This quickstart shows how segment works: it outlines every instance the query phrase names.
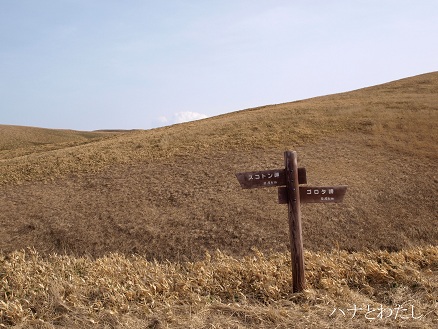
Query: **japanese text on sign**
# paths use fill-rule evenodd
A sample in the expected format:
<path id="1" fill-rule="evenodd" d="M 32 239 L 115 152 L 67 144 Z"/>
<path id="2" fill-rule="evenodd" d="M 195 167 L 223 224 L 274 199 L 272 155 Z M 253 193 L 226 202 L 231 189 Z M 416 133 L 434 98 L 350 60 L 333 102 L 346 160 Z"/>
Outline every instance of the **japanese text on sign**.
<path id="1" fill-rule="evenodd" d="M 262 173 L 248 174 L 247 179 L 248 181 L 257 180 L 263 180 L 262 185 L 265 186 L 277 185 L 279 183 L 278 180 L 269 180 L 270 179 L 278 179 L 280 176 L 280 172 L 269 172 L 267 173 Z M 267 179 L 269 179 L 268 180 L 264 180 Z"/>
<path id="2" fill-rule="evenodd" d="M 252 174 L 248 174 L 247 178 L 248 180 L 252 180 L 254 179 L 256 180 L 263 179 L 267 178 L 270 179 L 275 177 L 276 178 L 280 177 L 280 173 L 278 172 L 272 172 L 270 173 L 265 173 L 267 174 L 262 173 Z"/>
<path id="3" fill-rule="evenodd" d="M 332 196 L 334 193 L 334 189 L 330 188 L 329 189 L 323 188 L 318 188 L 314 189 L 311 188 L 307 189 L 306 190 L 306 195 L 316 195 L 316 196 L 320 195 L 320 200 L 323 201 L 333 201 L 336 199 Z"/>

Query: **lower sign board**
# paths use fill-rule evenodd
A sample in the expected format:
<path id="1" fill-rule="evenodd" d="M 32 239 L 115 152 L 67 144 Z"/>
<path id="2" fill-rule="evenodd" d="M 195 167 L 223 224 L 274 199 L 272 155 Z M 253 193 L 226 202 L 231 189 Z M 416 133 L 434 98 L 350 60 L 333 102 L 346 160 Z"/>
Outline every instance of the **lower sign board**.
<path id="1" fill-rule="evenodd" d="M 300 203 L 335 203 L 342 202 L 346 192 L 347 186 L 343 185 L 341 186 L 328 186 L 324 187 L 318 186 L 319 187 L 303 186 L 299 186 Z M 287 204 L 287 187 L 278 187 L 278 198 L 280 204 Z"/>
<path id="2" fill-rule="evenodd" d="M 236 176 L 242 188 L 248 189 L 250 188 L 273 187 L 286 185 L 286 175 L 284 169 L 280 169 L 276 170 L 272 170 L 249 172 L 237 173 Z M 299 184 L 307 184 L 306 173 L 305 168 L 298 168 L 298 176 Z"/>

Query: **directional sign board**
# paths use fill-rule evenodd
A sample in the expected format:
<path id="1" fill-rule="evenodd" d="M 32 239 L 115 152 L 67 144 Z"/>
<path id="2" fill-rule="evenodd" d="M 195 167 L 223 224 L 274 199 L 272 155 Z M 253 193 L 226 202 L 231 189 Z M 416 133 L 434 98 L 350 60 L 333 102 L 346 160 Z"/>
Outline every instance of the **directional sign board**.
<path id="1" fill-rule="evenodd" d="M 343 185 L 341 186 L 328 186 L 322 187 L 300 186 L 299 189 L 300 203 L 337 203 L 342 202 L 347 190 L 347 186 Z M 278 187 L 278 198 L 280 204 L 288 204 L 287 191 L 286 187 Z"/>
<path id="2" fill-rule="evenodd" d="M 346 192 L 348 186 L 342 186 L 317 187 L 307 187 L 300 186 L 300 201 L 303 203 L 328 203 L 333 202 L 335 203 L 342 202 Z"/>
<path id="3" fill-rule="evenodd" d="M 242 188 L 247 189 L 252 188 L 273 187 L 278 186 L 282 186 L 286 185 L 286 180 L 285 169 L 279 169 L 277 170 L 272 170 L 260 171 L 237 173 L 236 176 Z M 299 184 L 306 184 L 306 172 L 305 168 L 298 168 L 298 176 Z"/>

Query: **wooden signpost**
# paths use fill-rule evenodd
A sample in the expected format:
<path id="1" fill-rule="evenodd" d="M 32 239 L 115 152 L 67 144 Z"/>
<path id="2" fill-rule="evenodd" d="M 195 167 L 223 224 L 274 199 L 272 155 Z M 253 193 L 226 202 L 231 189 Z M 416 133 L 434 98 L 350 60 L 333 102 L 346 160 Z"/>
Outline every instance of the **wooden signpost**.
<path id="1" fill-rule="evenodd" d="M 298 186 L 301 184 L 307 184 L 306 172 L 305 168 L 298 168 L 297 161 L 297 153 L 294 151 L 287 151 L 284 153 L 285 169 L 237 173 L 236 176 L 242 188 L 278 187 L 278 200 L 280 204 L 288 204 L 289 231 L 291 250 L 293 293 L 302 292 L 305 288 L 304 263 L 300 203 L 325 203 L 342 202 L 348 186 L 319 186 L 315 187 L 309 186 Z"/>

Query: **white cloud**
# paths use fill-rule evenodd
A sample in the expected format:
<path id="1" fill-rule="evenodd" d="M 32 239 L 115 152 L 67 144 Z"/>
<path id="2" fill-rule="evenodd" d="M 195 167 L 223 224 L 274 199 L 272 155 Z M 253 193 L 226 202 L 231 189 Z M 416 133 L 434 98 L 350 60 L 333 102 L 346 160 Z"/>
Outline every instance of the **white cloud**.
<path id="1" fill-rule="evenodd" d="M 163 116 L 161 116 L 157 118 L 157 122 L 161 125 L 168 125 L 186 122 L 202 119 L 204 119 L 208 117 L 207 115 L 200 113 L 188 111 L 184 111 L 182 112 L 177 112 L 173 114 L 169 117 Z"/>
<path id="2" fill-rule="evenodd" d="M 174 122 L 176 123 L 180 123 L 192 121 L 202 119 L 204 119 L 208 117 L 207 115 L 195 112 L 187 111 L 183 112 L 178 112 L 174 114 Z"/>

